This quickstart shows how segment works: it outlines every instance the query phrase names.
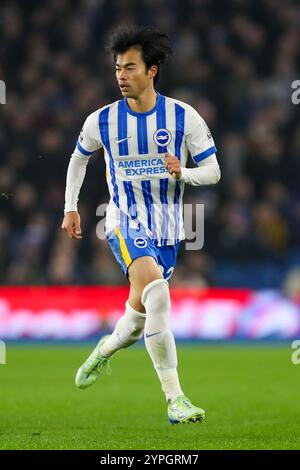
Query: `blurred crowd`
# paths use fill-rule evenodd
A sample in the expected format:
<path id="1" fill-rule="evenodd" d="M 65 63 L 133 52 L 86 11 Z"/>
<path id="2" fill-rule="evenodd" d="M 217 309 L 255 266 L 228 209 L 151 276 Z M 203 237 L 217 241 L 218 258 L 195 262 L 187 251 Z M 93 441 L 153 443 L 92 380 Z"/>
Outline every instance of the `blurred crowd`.
<path id="1" fill-rule="evenodd" d="M 39 284 L 124 283 L 125 279 L 106 242 L 96 237 L 97 205 L 108 201 L 102 152 L 98 152 L 90 160 L 81 194 L 79 207 L 82 221 L 83 241 L 70 241 L 60 227 L 63 215 L 65 181 L 68 162 L 84 120 L 93 110 L 121 98 L 115 81 L 113 59 L 104 53 L 108 33 L 120 25 L 135 24 L 156 26 L 169 35 L 174 52 L 163 70 L 157 88 L 161 93 L 184 101 L 194 106 L 208 123 L 216 143 L 223 178 L 217 186 L 197 188 L 186 186 L 185 202 L 205 203 L 205 245 L 201 251 L 186 251 L 182 242 L 172 284 L 206 285 L 295 288 L 300 280 L 300 107 L 292 103 L 292 82 L 300 78 L 300 5 L 298 1 L 264 0 L 72 0 L 25 1 L 0 0 L 0 79 L 5 80 L 7 91 L 6 104 L 0 106 L 0 284 Z"/>

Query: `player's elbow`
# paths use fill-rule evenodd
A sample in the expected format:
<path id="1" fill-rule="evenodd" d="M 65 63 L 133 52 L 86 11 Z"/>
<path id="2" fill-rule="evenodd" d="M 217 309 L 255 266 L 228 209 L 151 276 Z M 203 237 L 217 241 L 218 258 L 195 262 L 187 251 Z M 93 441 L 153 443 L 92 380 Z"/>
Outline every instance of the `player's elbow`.
<path id="1" fill-rule="evenodd" d="M 219 182 L 221 178 L 221 173 L 220 168 L 218 165 L 216 179 L 216 183 L 217 183 Z"/>
<path id="2" fill-rule="evenodd" d="M 217 165 L 215 166 L 214 177 L 212 183 L 212 184 L 216 184 L 220 181 L 221 177 L 221 173 L 219 165 Z"/>

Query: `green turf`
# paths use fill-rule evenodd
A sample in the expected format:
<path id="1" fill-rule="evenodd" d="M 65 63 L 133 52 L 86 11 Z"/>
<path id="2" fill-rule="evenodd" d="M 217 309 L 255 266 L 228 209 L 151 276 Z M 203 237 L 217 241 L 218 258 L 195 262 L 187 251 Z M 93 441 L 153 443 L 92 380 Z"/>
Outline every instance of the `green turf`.
<path id="1" fill-rule="evenodd" d="M 169 425 L 166 416 L 166 406 L 158 381 L 144 347 L 128 349 L 116 355 L 111 362 L 112 376 L 104 375 L 91 389 L 79 390 L 74 387 L 74 376 L 77 368 L 90 352 L 92 346 L 75 345 L 69 346 L 56 345 L 44 346 L 14 346 L 7 344 L 7 365 L 0 365 L 0 449 L 9 449 L 173 449 L 300 449 L 300 409 L 299 404 L 300 366 L 293 365 L 290 360 L 291 350 L 289 345 L 277 347 L 225 346 L 178 346 L 179 370 L 184 391 L 195 403 L 206 410 L 207 418 L 203 424 Z"/>

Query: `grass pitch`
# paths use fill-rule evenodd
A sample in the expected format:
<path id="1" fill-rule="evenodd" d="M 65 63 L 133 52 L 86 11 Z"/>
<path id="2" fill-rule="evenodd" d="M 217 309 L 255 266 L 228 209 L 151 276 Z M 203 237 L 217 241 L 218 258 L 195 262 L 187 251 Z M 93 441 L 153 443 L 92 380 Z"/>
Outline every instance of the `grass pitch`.
<path id="1" fill-rule="evenodd" d="M 166 415 L 166 404 L 150 360 L 144 347 L 135 347 L 123 350 L 111 360 L 112 375 L 104 374 L 94 386 L 85 390 L 75 389 L 74 378 L 77 369 L 95 345 L 11 345 L 7 343 L 7 365 L 0 365 L 0 449 L 96 449 L 100 450 L 125 449 L 161 450 L 202 449 L 300 449 L 300 412 L 299 401 L 300 367 L 292 364 L 290 359 L 292 351 L 289 344 L 277 346 L 209 345 L 178 345 L 179 371 L 183 388 L 186 394 L 193 402 L 206 410 L 207 420 L 202 424 L 169 425 Z"/>

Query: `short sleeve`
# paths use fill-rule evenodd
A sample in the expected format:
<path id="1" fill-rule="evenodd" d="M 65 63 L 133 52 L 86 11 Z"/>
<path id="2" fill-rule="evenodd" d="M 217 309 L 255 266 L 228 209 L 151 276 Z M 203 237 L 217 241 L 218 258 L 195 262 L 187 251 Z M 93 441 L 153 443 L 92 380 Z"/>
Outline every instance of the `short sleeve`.
<path id="1" fill-rule="evenodd" d="M 188 111 L 186 115 L 187 122 L 186 123 L 186 140 L 189 151 L 194 162 L 198 163 L 217 152 L 217 149 L 213 139 L 210 131 L 205 121 L 197 112 L 193 107 L 189 107 Z"/>
<path id="2" fill-rule="evenodd" d="M 89 115 L 85 121 L 78 138 L 76 146 L 74 153 L 80 156 L 85 156 L 89 157 L 97 150 L 103 146 L 100 139 L 100 134 L 98 121 L 99 111 L 95 111 L 95 112 Z"/>

